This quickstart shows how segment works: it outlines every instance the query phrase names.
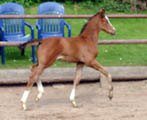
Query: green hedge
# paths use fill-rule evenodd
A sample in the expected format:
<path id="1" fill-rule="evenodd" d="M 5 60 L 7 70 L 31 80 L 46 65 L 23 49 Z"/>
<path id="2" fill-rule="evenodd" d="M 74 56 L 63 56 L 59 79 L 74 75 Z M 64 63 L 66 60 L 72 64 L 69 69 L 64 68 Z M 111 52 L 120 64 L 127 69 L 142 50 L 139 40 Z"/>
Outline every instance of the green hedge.
<path id="1" fill-rule="evenodd" d="M 130 11 L 130 3 L 128 2 L 126 2 L 122 4 L 122 0 L 51 0 L 49 1 L 53 1 L 69 4 L 77 4 L 81 5 L 86 6 L 89 8 L 90 7 L 92 8 L 94 6 L 98 6 L 98 8 L 105 8 L 106 10 L 112 12 L 110 11 L 121 12 L 126 12 Z M 1 4 L 5 2 L 15 2 L 24 6 L 27 7 L 31 6 L 37 3 L 47 2 L 49 0 L 0 0 L 0 2 Z"/>

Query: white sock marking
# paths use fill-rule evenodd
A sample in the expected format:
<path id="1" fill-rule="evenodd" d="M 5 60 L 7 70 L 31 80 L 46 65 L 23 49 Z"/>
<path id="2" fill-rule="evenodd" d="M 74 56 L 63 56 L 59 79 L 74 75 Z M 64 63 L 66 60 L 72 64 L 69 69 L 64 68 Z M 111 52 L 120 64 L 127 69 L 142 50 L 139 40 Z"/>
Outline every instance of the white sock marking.
<path id="1" fill-rule="evenodd" d="M 39 80 L 37 81 L 38 91 L 41 93 L 45 92 L 44 91 L 44 89 L 41 81 Z"/>
<path id="2" fill-rule="evenodd" d="M 111 79 L 112 78 L 110 73 L 109 75 L 108 73 L 108 78 Z"/>
<path id="3" fill-rule="evenodd" d="M 44 93 L 44 89 L 41 81 L 39 79 L 37 82 L 38 92 L 38 94 L 36 99 L 37 101 L 41 98 L 43 93 Z"/>
<path id="4" fill-rule="evenodd" d="M 25 90 L 23 95 L 21 99 L 22 102 L 25 103 L 26 103 L 28 96 L 30 92 L 29 90 Z"/>
<path id="5" fill-rule="evenodd" d="M 70 99 L 71 101 L 75 100 L 75 88 L 73 88 L 70 95 Z"/>
<path id="6" fill-rule="evenodd" d="M 108 17 L 106 15 L 105 17 L 108 22 L 113 28 L 115 31 L 116 29 L 115 28 L 111 23 Z"/>

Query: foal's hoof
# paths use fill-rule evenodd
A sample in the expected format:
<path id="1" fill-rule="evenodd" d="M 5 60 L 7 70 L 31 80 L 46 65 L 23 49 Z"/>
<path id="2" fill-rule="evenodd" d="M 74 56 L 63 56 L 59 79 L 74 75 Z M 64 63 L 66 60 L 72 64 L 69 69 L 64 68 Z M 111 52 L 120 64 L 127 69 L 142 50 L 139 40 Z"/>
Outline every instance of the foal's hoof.
<path id="1" fill-rule="evenodd" d="M 113 86 L 109 86 L 109 96 L 108 96 L 111 101 L 113 97 Z"/>
<path id="2" fill-rule="evenodd" d="M 44 92 L 38 92 L 38 94 L 35 100 L 36 100 L 37 103 L 41 98 L 43 93 Z"/>
<path id="3" fill-rule="evenodd" d="M 41 99 L 37 96 L 35 100 L 37 102 Z"/>
<path id="4" fill-rule="evenodd" d="M 108 98 L 109 96 L 109 100 L 112 100 L 113 96 L 113 91 L 110 91 L 109 94 Z"/>
<path id="5" fill-rule="evenodd" d="M 37 103 L 39 100 L 39 98 L 37 96 L 35 100 Z"/>
<path id="6" fill-rule="evenodd" d="M 25 112 L 27 109 L 26 104 L 22 102 L 22 107 Z"/>
<path id="7" fill-rule="evenodd" d="M 76 102 L 75 101 L 71 101 L 74 108 L 78 108 L 78 106 Z"/>

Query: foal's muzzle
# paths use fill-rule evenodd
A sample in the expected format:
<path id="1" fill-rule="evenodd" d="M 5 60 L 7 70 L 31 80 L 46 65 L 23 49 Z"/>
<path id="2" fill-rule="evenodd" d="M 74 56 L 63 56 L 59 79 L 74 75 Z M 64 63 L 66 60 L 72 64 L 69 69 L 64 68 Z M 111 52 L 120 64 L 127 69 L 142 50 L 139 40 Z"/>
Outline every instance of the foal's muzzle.
<path id="1" fill-rule="evenodd" d="M 111 35 L 115 35 L 116 34 L 116 30 L 112 30 L 111 33 Z"/>

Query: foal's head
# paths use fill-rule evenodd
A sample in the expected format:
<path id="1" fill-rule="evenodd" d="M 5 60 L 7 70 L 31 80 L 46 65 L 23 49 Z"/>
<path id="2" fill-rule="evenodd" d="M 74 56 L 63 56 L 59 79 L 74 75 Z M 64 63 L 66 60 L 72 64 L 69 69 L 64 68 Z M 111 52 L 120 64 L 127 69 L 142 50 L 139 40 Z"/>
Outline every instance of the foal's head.
<path id="1" fill-rule="evenodd" d="M 98 16 L 99 14 L 99 20 L 98 21 L 99 25 L 99 29 L 113 35 L 117 32 L 116 31 L 115 29 L 110 22 L 109 19 L 105 14 L 105 10 L 100 10 Z"/>

